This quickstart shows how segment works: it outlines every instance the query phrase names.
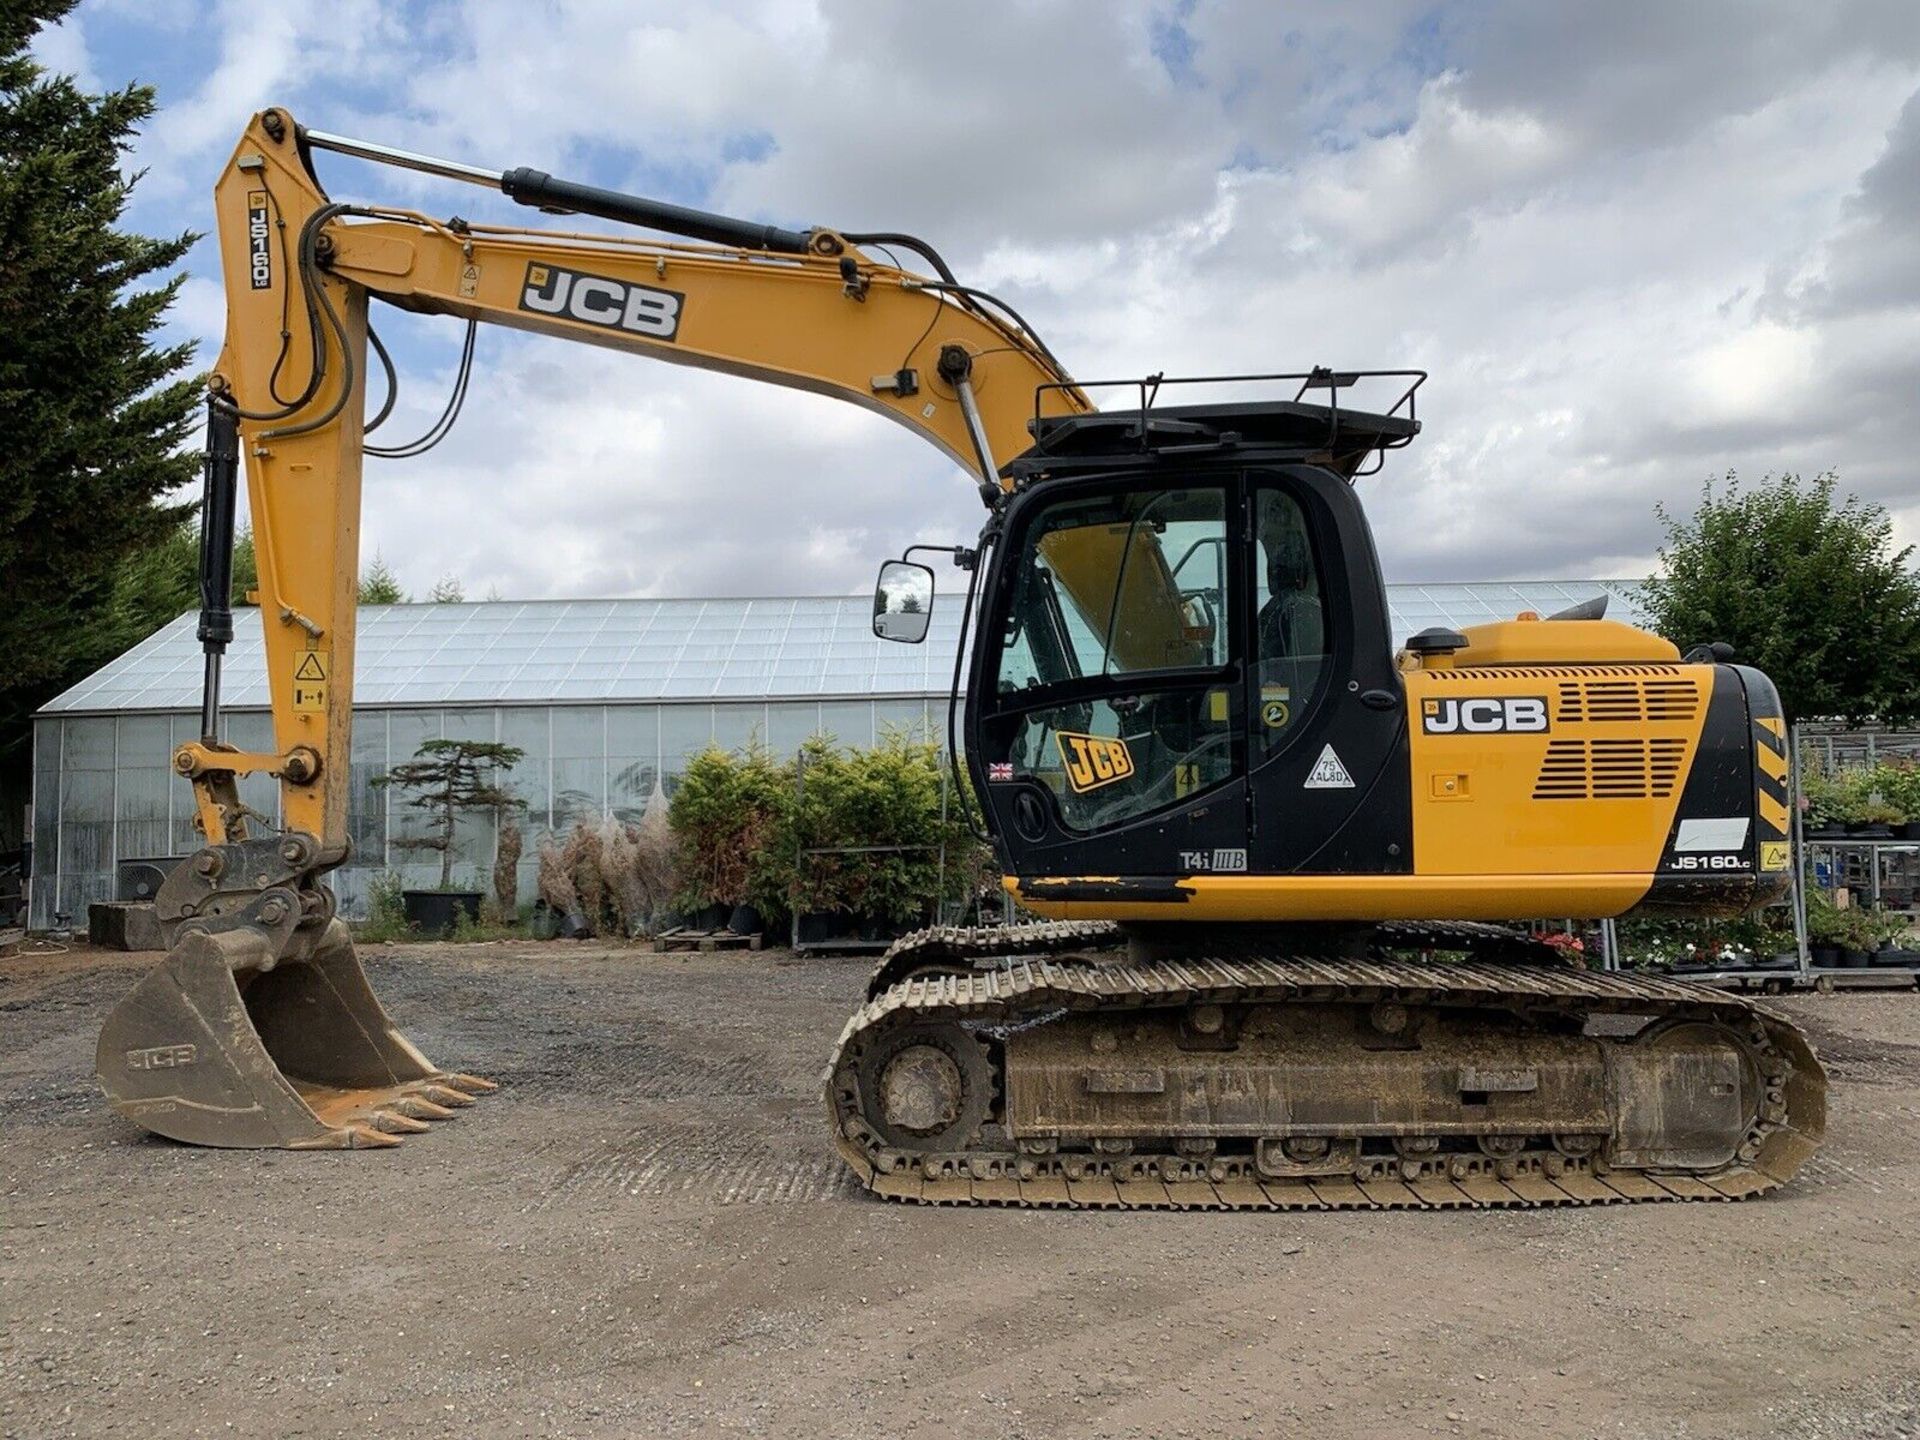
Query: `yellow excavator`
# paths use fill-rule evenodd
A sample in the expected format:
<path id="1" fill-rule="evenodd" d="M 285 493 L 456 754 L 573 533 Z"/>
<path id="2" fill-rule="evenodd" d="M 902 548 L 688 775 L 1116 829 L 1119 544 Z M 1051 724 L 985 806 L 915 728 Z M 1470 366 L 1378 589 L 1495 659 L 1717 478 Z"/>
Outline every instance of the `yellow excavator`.
<path id="1" fill-rule="evenodd" d="M 228 311 L 226 344 L 209 386 L 200 637 L 206 657 L 202 736 L 173 754 L 205 845 L 163 884 L 168 958 L 113 1012 L 98 1042 L 98 1074 L 114 1109 L 150 1131 L 189 1143 L 350 1149 L 394 1144 L 494 1087 L 429 1061 L 396 1030 L 369 989 L 324 876 L 347 857 L 350 728 L 362 453 L 413 454 L 446 430 L 466 387 L 474 326 L 487 321 L 852 400 L 917 430 L 974 475 L 987 513 L 976 545 L 946 549 L 966 577 L 951 736 L 1006 880 L 1032 921 L 908 936 L 886 955 L 826 1069 L 824 1100 L 833 1144 L 870 1189 L 889 1198 L 1058 1205 L 1212 1208 L 1503 1206 L 1738 1197 L 1785 1183 L 1817 1145 L 1824 1125 L 1825 1075 L 1793 1026 L 1731 994 L 1646 974 L 1595 974 L 1512 922 L 1641 913 L 1729 915 L 1780 896 L 1789 865 L 1785 728 L 1767 677 L 1705 647 L 1689 654 L 1591 608 L 1459 629 L 1430 629 L 1396 644 L 1356 480 L 1412 441 L 1421 371 L 1207 377 L 1246 398 L 1172 404 L 1192 381 L 1075 382 L 1009 304 L 960 282 L 930 245 L 896 234 L 758 225 L 522 170 L 491 172 L 300 127 L 274 108 L 252 119 L 215 190 Z M 322 151 L 503 191 L 511 200 L 627 227 L 598 234 L 473 223 L 327 197 L 313 158 Z M 371 300 L 469 325 L 456 391 L 441 424 L 414 443 L 381 449 L 367 441 L 390 407 L 394 376 L 368 321 Z M 276 746 L 249 754 L 220 739 L 220 661 L 229 638 L 232 523 L 245 453 Z M 873 628 L 892 641 L 925 639 L 934 571 L 906 557 L 882 565 Z M 241 804 L 238 777 L 266 773 L 279 781 L 283 830 Z M 386 370 L 389 402 L 364 418 L 370 356 Z M 1361 385 L 1387 387 L 1393 401 L 1372 411 L 1345 402 Z"/>

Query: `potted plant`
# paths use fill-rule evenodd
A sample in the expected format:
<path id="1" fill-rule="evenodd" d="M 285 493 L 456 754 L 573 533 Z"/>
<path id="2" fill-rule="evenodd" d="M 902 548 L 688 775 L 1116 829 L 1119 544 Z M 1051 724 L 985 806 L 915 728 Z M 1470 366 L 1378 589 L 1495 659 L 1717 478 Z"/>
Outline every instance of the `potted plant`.
<path id="1" fill-rule="evenodd" d="M 1878 944 L 1873 914 L 1856 906 L 1840 912 L 1839 939 L 1842 951 L 1841 965 L 1852 968 L 1862 968 L 1870 963 L 1872 951 Z"/>
<path id="2" fill-rule="evenodd" d="M 801 943 L 882 943 L 929 921 L 944 900 L 965 900 L 981 881 L 980 848 L 968 831 L 961 798 L 944 789 L 940 751 L 903 733 L 890 733 L 870 748 L 849 749 L 820 736 L 806 743 L 796 761 L 793 796 L 784 813 L 776 850 L 793 859 L 785 900 L 798 916 Z"/>
<path id="3" fill-rule="evenodd" d="M 1841 963 L 1845 929 L 1841 917 L 1848 913 L 1837 909 L 1828 891 L 1810 886 L 1806 895 L 1806 917 L 1811 964 L 1829 969 Z"/>
<path id="4" fill-rule="evenodd" d="M 791 800 L 791 775 L 756 743 L 737 755 L 712 746 L 690 761 L 668 806 L 678 887 L 673 904 L 697 929 L 725 929 L 740 906 L 750 906 L 764 918 L 779 913 L 789 870 L 772 842 L 783 810 Z"/>
<path id="5" fill-rule="evenodd" d="M 1881 762 L 1876 769 L 1876 786 L 1887 803 L 1902 812 L 1903 820 L 1894 827 L 1898 838 L 1920 841 L 1920 761 L 1901 758 Z"/>
<path id="6" fill-rule="evenodd" d="M 1906 916 L 1890 911 L 1882 910 L 1872 913 L 1871 925 L 1875 946 L 1871 955 L 1871 963 L 1878 966 L 1909 967 L 1920 965 L 1920 953 L 1907 946 L 1909 922 Z"/>
<path id="7" fill-rule="evenodd" d="M 1846 787 L 1834 776 L 1816 762 L 1811 762 L 1802 769 L 1801 782 L 1804 833 L 1810 839 L 1839 838 L 1846 836 Z"/>
<path id="8" fill-rule="evenodd" d="M 504 744 L 464 739 L 436 739 L 423 742 L 410 761 L 402 762 L 373 782 L 379 787 L 395 786 L 415 792 L 407 804 L 428 814 L 427 834 L 392 842 L 403 849 L 437 851 L 441 858 L 440 886 L 431 890 L 408 889 L 402 892 L 407 922 L 423 934 L 445 935 L 453 930 L 463 914 L 469 923 L 479 922 L 482 891 L 456 888 L 453 883 L 455 835 L 460 814 L 481 811 L 505 812 L 525 804 L 495 782 L 496 771 L 509 770 L 524 756 L 522 749 Z"/>
<path id="9" fill-rule="evenodd" d="M 1850 837 L 1870 839 L 1893 839 L 1897 828 L 1905 828 L 1906 814 L 1896 806 L 1889 804 L 1875 792 L 1856 808 L 1848 826 Z"/>
<path id="10" fill-rule="evenodd" d="M 592 933 L 583 910 L 579 893 L 573 877 L 572 856 L 552 835 L 542 837 L 537 853 L 537 882 L 539 899 L 545 906 L 548 919 L 539 923 L 539 929 L 549 932 L 541 938 L 585 938 Z"/>

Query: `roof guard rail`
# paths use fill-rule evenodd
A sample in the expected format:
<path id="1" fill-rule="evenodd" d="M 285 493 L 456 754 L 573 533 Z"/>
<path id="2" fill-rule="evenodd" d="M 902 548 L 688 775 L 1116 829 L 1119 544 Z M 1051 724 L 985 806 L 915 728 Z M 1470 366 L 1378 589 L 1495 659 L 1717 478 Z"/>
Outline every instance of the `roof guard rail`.
<path id="1" fill-rule="evenodd" d="M 1392 418 L 1404 410 L 1406 420 L 1418 426 L 1416 393 L 1429 374 L 1420 369 L 1340 370 L 1317 366 L 1308 371 L 1171 377 L 1159 372 L 1142 378 L 1043 384 L 1035 387 L 1034 416 L 1029 428 L 1039 450 L 1045 452 L 1046 444 L 1042 401 L 1046 392 L 1073 390 L 1089 392 L 1104 388 L 1132 388 L 1138 391 L 1139 438 L 1142 451 L 1152 450 L 1149 416 L 1163 386 L 1286 383 L 1296 385 L 1291 401 L 1299 404 L 1310 391 L 1328 391 L 1329 428 L 1324 446 L 1333 453 L 1342 431 L 1339 392 L 1368 379 L 1389 379 L 1406 382 L 1393 404 L 1385 410 L 1364 413 Z M 1364 449 L 1381 452 L 1373 468 L 1355 471 L 1349 479 L 1375 474 L 1384 463 L 1384 452 L 1410 444 L 1412 434 L 1390 440 L 1375 431 Z"/>

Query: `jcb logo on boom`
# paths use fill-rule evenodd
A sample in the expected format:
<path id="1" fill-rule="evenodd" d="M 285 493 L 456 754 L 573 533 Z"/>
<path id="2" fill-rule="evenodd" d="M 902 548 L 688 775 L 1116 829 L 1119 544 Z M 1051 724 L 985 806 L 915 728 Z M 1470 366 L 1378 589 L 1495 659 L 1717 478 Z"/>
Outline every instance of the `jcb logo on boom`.
<path id="1" fill-rule="evenodd" d="M 1124 740 L 1058 731 L 1056 740 L 1065 764 L 1065 773 L 1068 784 L 1075 793 L 1083 793 L 1130 777 L 1134 772 L 1134 765 Z"/>
<path id="2" fill-rule="evenodd" d="M 527 311 L 552 315 L 661 340 L 675 339 L 684 296 L 679 292 L 638 285 L 541 263 L 529 264 L 519 308 Z"/>
<path id="3" fill-rule="evenodd" d="M 1489 733 L 1536 733 L 1549 731 L 1547 700 L 1543 697 L 1502 697 L 1498 698 L 1428 699 L 1422 703 L 1422 729 L 1426 734 Z"/>

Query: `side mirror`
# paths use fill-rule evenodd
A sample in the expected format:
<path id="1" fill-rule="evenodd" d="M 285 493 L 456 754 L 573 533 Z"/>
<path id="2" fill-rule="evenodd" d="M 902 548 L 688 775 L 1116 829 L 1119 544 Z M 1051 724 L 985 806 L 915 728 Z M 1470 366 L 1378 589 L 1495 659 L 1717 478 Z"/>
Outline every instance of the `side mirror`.
<path id="1" fill-rule="evenodd" d="M 917 563 L 896 560 L 882 563 L 874 596 L 873 631 L 878 638 L 904 643 L 921 643 L 928 633 L 935 586 L 934 572 L 928 567 Z"/>

